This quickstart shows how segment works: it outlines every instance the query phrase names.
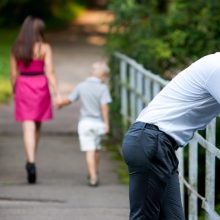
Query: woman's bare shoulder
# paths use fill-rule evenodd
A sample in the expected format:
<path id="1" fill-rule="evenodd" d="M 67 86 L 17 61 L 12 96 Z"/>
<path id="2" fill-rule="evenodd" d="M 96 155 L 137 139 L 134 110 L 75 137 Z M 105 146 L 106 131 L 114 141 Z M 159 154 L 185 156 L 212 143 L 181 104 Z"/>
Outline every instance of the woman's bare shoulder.
<path id="1" fill-rule="evenodd" d="M 40 47 L 42 51 L 47 50 L 49 49 L 50 51 L 51 47 L 49 43 L 42 42 L 38 42 L 40 43 L 36 43 L 36 47 Z"/>
<path id="2" fill-rule="evenodd" d="M 51 45 L 48 43 L 43 43 L 42 46 L 42 52 L 43 50 L 45 54 L 51 53 L 52 49 L 51 50 Z"/>
<path id="3" fill-rule="evenodd" d="M 44 59 L 46 55 L 48 52 L 49 50 L 50 52 L 51 48 L 50 44 L 42 42 L 37 42 L 36 44 L 35 42 L 34 48 L 34 52 L 33 50 L 34 54 L 34 58 L 37 58 Z"/>

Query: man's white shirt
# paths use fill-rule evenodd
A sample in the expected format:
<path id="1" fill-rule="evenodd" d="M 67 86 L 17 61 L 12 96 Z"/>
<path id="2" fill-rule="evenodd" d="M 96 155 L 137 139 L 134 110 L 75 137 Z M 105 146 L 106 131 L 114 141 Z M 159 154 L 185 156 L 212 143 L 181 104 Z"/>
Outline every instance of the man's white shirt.
<path id="1" fill-rule="evenodd" d="M 150 103 L 146 108 L 142 110 L 136 121 L 140 121 L 157 125 L 159 129 L 165 132 L 174 138 L 180 146 L 183 146 L 189 142 L 196 130 L 204 129 L 208 123 L 220 113 L 220 52 L 205 56 L 200 59 L 181 72 L 172 80 L 167 85 Z"/>

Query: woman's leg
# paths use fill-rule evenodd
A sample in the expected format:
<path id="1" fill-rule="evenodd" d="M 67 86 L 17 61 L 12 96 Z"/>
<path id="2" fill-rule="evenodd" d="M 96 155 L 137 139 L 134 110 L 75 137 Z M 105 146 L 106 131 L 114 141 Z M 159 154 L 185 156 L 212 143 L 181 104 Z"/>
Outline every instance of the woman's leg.
<path id="1" fill-rule="evenodd" d="M 36 142 L 36 125 L 34 121 L 25 121 L 22 123 L 23 135 L 23 139 L 26 153 L 27 161 L 31 163 L 34 163 L 35 161 Z"/>
<path id="2" fill-rule="evenodd" d="M 35 167 L 36 151 L 37 143 L 39 139 L 39 137 L 40 125 L 33 121 L 24 121 L 22 124 L 23 132 L 23 136 L 26 154 L 27 160 L 26 166 L 27 176 L 28 183 L 32 184 L 36 183 L 37 176 L 36 165 Z"/>
<path id="3" fill-rule="evenodd" d="M 36 127 L 35 138 L 36 142 L 35 155 L 37 152 L 38 146 L 40 138 L 41 126 L 41 122 L 36 122 L 35 125 L 36 123 Z"/>

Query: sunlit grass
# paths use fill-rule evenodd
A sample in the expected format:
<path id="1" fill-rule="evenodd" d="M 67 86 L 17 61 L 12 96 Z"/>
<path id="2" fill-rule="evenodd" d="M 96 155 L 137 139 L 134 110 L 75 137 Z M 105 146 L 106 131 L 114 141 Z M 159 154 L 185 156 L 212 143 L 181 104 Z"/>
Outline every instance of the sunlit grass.
<path id="1" fill-rule="evenodd" d="M 8 79 L 4 79 L 0 78 L 0 103 L 5 102 L 7 102 L 11 96 L 12 90 L 11 92 L 11 88 L 10 81 Z"/>
<path id="2" fill-rule="evenodd" d="M 109 152 L 112 160 L 115 161 L 116 165 L 116 167 L 115 172 L 117 173 L 119 180 L 122 184 L 128 184 L 129 182 L 129 178 L 128 173 L 127 166 L 124 161 L 121 154 L 120 153 L 120 144 L 116 142 L 115 144 L 111 143 L 110 142 L 112 141 L 108 140 L 104 142 L 104 144 Z"/>
<path id="3" fill-rule="evenodd" d="M 15 38 L 17 33 L 17 29 L 0 29 L 0 102 L 4 102 L 8 101 L 11 95 L 10 76 L 9 78 L 10 66 L 10 49 Z"/>
<path id="4" fill-rule="evenodd" d="M 59 5 L 54 4 L 52 8 L 52 10 L 54 17 L 49 18 L 47 21 L 47 23 L 48 27 L 53 29 L 53 28 L 65 26 L 67 24 L 71 24 L 84 10 L 85 12 L 85 7 L 83 4 L 75 2 L 67 2 L 62 6 L 62 10 L 61 11 Z"/>

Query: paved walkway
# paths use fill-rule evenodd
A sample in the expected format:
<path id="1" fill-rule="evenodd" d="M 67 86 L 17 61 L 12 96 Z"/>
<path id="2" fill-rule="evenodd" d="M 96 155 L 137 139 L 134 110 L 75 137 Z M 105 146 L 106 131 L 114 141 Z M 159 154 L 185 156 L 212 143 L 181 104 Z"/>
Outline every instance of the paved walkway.
<path id="1" fill-rule="evenodd" d="M 55 120 L 49 123 L 43 124 L 43 135 L 40 143 L 38 155 L 38 163 L 39 183 L 36 185 L 26 185 L 24 165 L 25 159 L 21 134 L 20 124 L 13 122 L 13 105 L 11 101 L 9 104 L 0 106 L 0 219 L 5 220 L 97 220 L 124 220 L 128 219 L 128 202 L 127 187 L 120 184 L 115 173 L 116 165 L 110 158 L 109 154 L 103 150 L 100 173 L 101 181 L 100 188 L 91 188 L 86 185 L 86 170 L 84 156 L 79 150 L 79 143 L 76 135 L 71 134 L 76 131 L 76 127 L 79 114 L 79 104 L 75 104 L 60 111 L 55 111 Z M 103 34 L 106 29 L 106 25 L 97 25 L 97 21 L 103 21 L 110 17 L 105 13 L 93 12 L 89 12 L 79 19 L 77 24 L 75 24 L 68 30 L 57 33 L 50 33 L 48 37 L 54 49 L 54 55 L 55 65 L 60 84 L 61 90 L 64 96 L 69 93 L 77 83 L 86 77 L 89 73 L 91 64 L 96 60 L 105 59 L 102 45 L 104 42 Z"/>

